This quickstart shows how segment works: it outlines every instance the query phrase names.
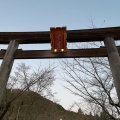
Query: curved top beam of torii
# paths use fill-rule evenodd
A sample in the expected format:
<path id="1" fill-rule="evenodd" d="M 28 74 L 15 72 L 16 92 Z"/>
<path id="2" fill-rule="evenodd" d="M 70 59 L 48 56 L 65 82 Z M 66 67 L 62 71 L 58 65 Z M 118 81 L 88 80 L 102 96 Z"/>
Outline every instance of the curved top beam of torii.
<path id="1" fill-rule="evenodd" d="M 75 30 L 67 30 L 67 42 L 84 42 L 99 41 L 103 41 L 105 37 L 112 37 L 116 40 L 120 40 L 120 27 L 112 27 L 108 28 L 101 28 L 91 29 Z M 50 31 L 44 31 L 42 32 L 0 32 L 0 44 L 7 44 L 11 41 L 9 40 L 16 40 L 20 43 L 18 44 L 29 44 L 46 43 L 50 43 Z"/>

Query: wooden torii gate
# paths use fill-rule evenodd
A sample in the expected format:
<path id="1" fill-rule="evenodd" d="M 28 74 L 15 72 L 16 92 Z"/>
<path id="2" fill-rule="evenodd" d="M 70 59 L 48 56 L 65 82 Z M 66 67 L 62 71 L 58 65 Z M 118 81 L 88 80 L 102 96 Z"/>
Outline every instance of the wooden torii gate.
<path id="1" fill-rule="evenodd" d="M 120 51 L 120 47 L 116 47 L 114 40 L 120 40 L 120 27 L 113 27 L 109 28 L 92 29 L 80 30 L 68 30 L 67 33 L 67 42 L 71 42 L 69 43 L 76 42 L 87 42 L 104 41 L 106 47 L 102 48 L 81 49 L 68 49 L 66 53 L 62 53 L 56 54 L 52 53 L 51 50 L 22 50 L 18 49 L 19 44 L 35 44 L 50 43 L 50 33 L 49 31 L 43 32 L 0 32 L 0 44 L 9 44 L 7 50 L 0 50 L 0 59 L 3 59 L 0 69 L 0 105 L 3 95 L 4 91 L 6 87 L 7 82 L 11 71 L 14 60 L 15 59 L 36 59 L 59 58 L 68 58 L 95 57 L 108 57 L 109 62 L 111 69 L 115 85 L 119 101 L 120 101 L 120 59 L 119 55 Z"/>

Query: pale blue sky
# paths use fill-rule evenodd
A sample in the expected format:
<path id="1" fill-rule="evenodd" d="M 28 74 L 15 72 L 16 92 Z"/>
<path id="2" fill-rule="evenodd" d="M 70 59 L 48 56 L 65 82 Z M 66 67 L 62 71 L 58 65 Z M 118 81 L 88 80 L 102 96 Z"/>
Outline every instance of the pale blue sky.
<path id="1" fill-rule="evenodd" d="M 88 29 L 91 24 L 89 19 L 93 18 L 95 24 L 98 28 L 102 26 L 103 27 L 111 27 L 120 26 L 120 0 L 0 0 L 0 30 L 1 32 L 18 31 L 48 31 L 50 27 L 56 27 L 67 26 L 68 31 L 69 30 L 80 29 Z M 61 87 L 62 81 L 58 78 L 53 89 L 53 90 L 59 93 L 55 96 L 60 100 L 60 104 L 61 104 L 66 108 L 75 100 L 73 96 L 72 96 L 65 90 Z M 28 46 L 24 45 L 22 49 L 31 49 L 31 47 L 34 49 L 41 49 L 45 48 L 46 49 L 50 49 L 50 45 L 44 45 L 40 46 L 38 45 L 34 45 Z M 37 64 L 39 64 L 40 60 L 21 60 L 24 62 L 33 66 Z M 45 65 L 49 60 L 41 60 Z M 22 62 L 21 61 L 16 59 L 15 64 L 18 62 Z"/>
<path id="2" fill-rule="evenodd" d="M 119 4 L 120 6 L 120 1 L 118 0 L 0 0 L 0 31 L 44 31 L 49 30 L 50 27 L 55 26 L 67 26 L 67 29 L 81 29 L 88 28 L 88 24 L 89 26 L 90 24 L 89 18 L 91 17 L 95 18 L 94 21 L 97 27 L 100 27 L 104 20 L 105 20 L 103 27 L 119 26 L 120 20 L 120 15 L 119 13 L 120 9 Z"/>

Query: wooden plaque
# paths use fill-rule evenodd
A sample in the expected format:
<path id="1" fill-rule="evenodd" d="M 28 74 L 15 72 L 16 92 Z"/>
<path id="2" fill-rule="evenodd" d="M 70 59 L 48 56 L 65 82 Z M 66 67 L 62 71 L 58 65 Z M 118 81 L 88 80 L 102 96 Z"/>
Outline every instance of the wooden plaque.
<path id="1" fill-rule="evenodd" d="M 50 28 L 50 33 L 51 31 L 50 35 L 51 43 L 51 50 L 54 52 L 67 52 L 67 44 L 66 37 L 67 39 L 66 27 L 57 27 L 55 28 Z"/>

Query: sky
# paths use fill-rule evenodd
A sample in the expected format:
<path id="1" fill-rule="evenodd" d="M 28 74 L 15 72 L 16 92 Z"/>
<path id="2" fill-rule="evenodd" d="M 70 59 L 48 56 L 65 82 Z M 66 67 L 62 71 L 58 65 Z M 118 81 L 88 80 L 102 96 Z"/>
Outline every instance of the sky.
<path id="1" fill-rule="evenodd" d="M 120 26 L 120 0 L 0 0 L 0 32 L 15 32 L 22 31 L 20 32 L 29 31 L 49 31 L 51 26 L 52 27 L 59 27 L 66 26 L 67 30 L 88 29 L 91 27 L 91 22 L 92 20 L 97 28 L 104 27 L 111 27 Z M 64 89 L 62 85 L 65 84 L 61 79 L 62 78 L 58 77 L 57 78 L 53 87 L 53 92 L 57 92 L 56 97 L 56 99 L 58 99 L 60 104 L 66 109 L 68 109 L 71 104 L 77 99 L 70 94 L 66 89 Z M 16 63 L 24 62 L 34 67 L 35 66 L 41 62 L 43 66 L 47 64 L 49 62 L 58 63 L 58 61 L 54 59 L 55 60 L 49 60 L 51 59 L 42 60 L 39 59 L 35 60 L 15 60 L 14 68 L 18 64 Z M 36 44 L 38 45 L 20 45 L 19 48 L 21 48 L 25 50 L 28 49 L 49 49 L 51 48 L 49 44 L 42 45 Z M 6 48 L 8 46 L 1 45 L 0 49 Z M 60 74 L 61 72 L 63 72 L 58 70 Z"/>

